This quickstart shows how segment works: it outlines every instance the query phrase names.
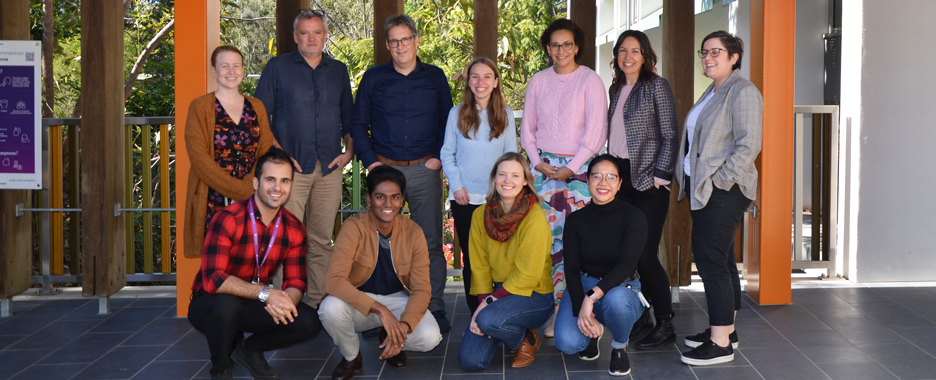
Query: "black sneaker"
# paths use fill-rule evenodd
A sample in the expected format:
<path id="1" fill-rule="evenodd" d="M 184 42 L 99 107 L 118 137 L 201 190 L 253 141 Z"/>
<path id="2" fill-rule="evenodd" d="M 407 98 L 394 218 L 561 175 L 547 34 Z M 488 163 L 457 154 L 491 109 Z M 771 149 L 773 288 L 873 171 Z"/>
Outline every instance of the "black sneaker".
<path id="1" fill-rule="evenodd" d="M 687 352 L 683 353 L 681 357 L 682 362 L 692 365 L 702 366 L 730 362 L 734 360 L 734 354 L 731 346 L 723 347 L 719 346 L 709 339 L 700 345 Z"/>
<path id="2" fill-rule="evenodd" d="M 445 310 L 441 310 L 432 311 L 431 313 L 437 322 L 440 330 L 440 332 L 446 332 L 451 330 L 451 322 L 447 319 Z"/>
<path id="3" fill-rule="evenodd" d="M 211 380 L 233 380 L 232 373 L 232 369 L 228 368 L 223 370 L 216 374 L 212 374 L 211 376 Z"/>
<path id="4" fill-rule="evenodd" d="M 233 357 L 237 362 L 249 370 L 253 377 L 263 379 L 280 379 L 280 373 L 270 366 L 263 355 L 263 351 L 255 351 L 247 350 L 244 345 L 244 340 L 235 349 Z"/>
<path id="5" fill-rule="evenodd" d="M 609 374 L 613 376 L 625 376 L 631 373 L 631 368 L 627 354 L 625 349 L 613 349 L 611 355 L 610 365 L 609 370 Z"/>
<path id="6" fill-rule="evenodd" d="M 592 338 L 589 343 L 585 350 L 581 351 L 578 355 L 580 360 L 589 361 L 593 361 L 599 358 L 600 355 L 599 344 L 601 338 L 600 336 L 597 338 Z"/>
<path id="7" fill-rule="evenodd" d="M 684 342 L 685 346 L 692 347 L 697 347 L 703 343 L 711 338 L 711 333 L 710 328 L 701 333 L 686 337 Z M 733 349 L 738 349 L 739 345 L 739 341 L 737 331 L 735 331 L 729 334 L 729 338 L 731 345 Z"/>
<path id="8" fill-rule="evenodd" d="M 641 316 L 635 323 L 632 328 L 629 338 L 629 340 L 635 342 L 641 339 L 651 332 L 654 327 L 654 323 L 651 317 L 649 308 L 646 308 Z"/>

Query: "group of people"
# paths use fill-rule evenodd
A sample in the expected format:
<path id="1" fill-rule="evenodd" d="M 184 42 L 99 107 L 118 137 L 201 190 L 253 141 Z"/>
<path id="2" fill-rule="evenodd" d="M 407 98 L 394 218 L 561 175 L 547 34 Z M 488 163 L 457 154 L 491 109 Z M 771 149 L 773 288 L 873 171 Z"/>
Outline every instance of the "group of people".
<path id="1" fill-rule="evenodd" d="M 629 30 L 621 34 L 614 47 L 614 78 L 608 94 L 596 72 L 578 63 L 586 33 L 570 19 L 556 20 L 543 31 L 540 42 L 551 64 L 528 81 L 519 144 L 527 154 L 519 153 L 513 111 L 505 104 L 497 64 L 486 57 L 468 63 L 462 104 L 454 106 L 444 71 L 417 58 L 419 38 L 414 20 L 404 14 L 388 17 L 384 29 L 391 62 L 367 70 L 353 98 L 346 65 L 322 53 L 329 33 L 321 11 L 301 10 L 293 25 L 297 50 L 268 61 L 252 98 L 237 91 L 243 77 L 243 56 L 234 46 L 220 46 L 210 58 L 219 89 L 191 102 L 184 132 L 191 164 L 186 206 L 185 253 L 201 257 L 188 319 L 209 340 L 212 378 L 230 379 L 234 358 L 257 378 L 279 378 L 262 353 L 310 339 L 324 327 L 342 355 L 332 379 L 351 379 L 363 366 L 358 332 L 376 330 L 384 360 L 392 367 L 406 367 L 405 351 L 431 351 L 451 327 L 442 298 L 446 280 L 446 262 L 442 250 L 442 171 L 448 182 L 450 207 L 463 254 L 465 294 L 471 318 L 460 343 L 459 364 L 470 372 L 488 367 L 501 344 L 514 353 L 512 367 L 531 366 L 544 339 L 534 331 L 544 325 L 558 350 L 586 361 L 599 358 L 606 326 L 611 337 L 610 375 L 623 376 L 631 372 L 626 350 L 631 339 L 639 349 L 675 343 L 676 339 L 668 278 L 656 254 L 675 181 L 680 198 L 690 197 L 693 254 L 705 286 L 711 329 L 686 338 L 682 361 L 696 366 L 730 362 L 738 345 L 733 316 L 740 307 L 740 285 L 734 257 L 733 231 L 756 193 L 757 173 L 753 163 L 761 147 L 762 98 L 756 87 L 739 75 L 744 42 L 724 31 L 707 35 L 698 54 L 712 83 L 688 115 L 680 138 L 674 96 L 669 83 L 655 72 L 657 58 L 645 33 Z M 345 220 L 333 244 L 331 238 L 341 198 L 342 168 L 356 155 L 366 165 L 368 210 Z M 399 216 L 406 202 L 412 217 Z"/>

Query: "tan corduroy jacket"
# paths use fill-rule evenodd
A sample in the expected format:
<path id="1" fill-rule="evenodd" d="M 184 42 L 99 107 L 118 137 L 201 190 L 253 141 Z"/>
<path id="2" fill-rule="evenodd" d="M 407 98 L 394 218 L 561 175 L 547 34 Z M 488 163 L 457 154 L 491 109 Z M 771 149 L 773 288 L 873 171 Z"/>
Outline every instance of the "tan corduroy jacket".
<path id="1" fill-rule="evenodd" d="M 326 293 L 350 304 L 367 317 L 375 301 L 357 288 L 364 284 L 374 271 L 377 262 L 379 245 L 379 234 L 373 214 L 369 211 L 352 216 L 345 221 L 335 241 L 326 280 Z M 400 319 L 414 329 L 427 311 L 431 295 L 431 286 L 429 276 L 429 259 L 426 239 L 420 227 L 409 218 L 398 215 L 394 220 L 390 240 L 391 255 L 395 271 L 410 297 Z"/>
<path id="2" fill-rule="evenodd" d="M 195 99 L 191 102 L 184 128 L 185 143 L 191 166 L 188 177 L 185 209 L 184 256 L 191 258 L 200 257 L 206 236 L 207 196 L 209 187 L 214 189 L 226 197 L 238 202 L 254 193 L 253 182 L 254 174 L 253 169 L 240 180 L 232 177 L 214 161 L 214 130 L 216 119 L 214 103 L 216 98 L 213 92 Z M 274 139 L 268 123 L 268 118 L 263 103 L 257 99 L 247 96 L 258 118 L 260 133 L 256 158 L 260 157 L 272 146 Z"/>

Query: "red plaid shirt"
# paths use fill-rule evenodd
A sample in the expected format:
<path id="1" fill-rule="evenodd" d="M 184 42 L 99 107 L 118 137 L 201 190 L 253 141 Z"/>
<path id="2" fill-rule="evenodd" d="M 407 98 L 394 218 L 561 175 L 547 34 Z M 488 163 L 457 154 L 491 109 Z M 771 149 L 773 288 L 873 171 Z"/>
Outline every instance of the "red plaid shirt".
<path id="1" fill-rule="evenodd" d="M 249 219 L 248 202 L 253 196 L 228 206 L 216 213 L 209 225 L 203 249 L 201 266 L 192 286 L 193 292 L 204 291 L 213 294 L 231 274 L 249 283 L 256 277 L 256 262 L 251 224 Z M 306 289 L 307 278 L 306 259 L 305 255 L 307 245 L 304 227 L 298 219 L 283 207 L 278 214 L 282 216 L 281 225 L 274 244 L 260 270 L 260 282 L 266 285 L 275 274 L 276 269 L 282 264 L 284 269 L 283 289 L 294 288 L 304 293 Z M 275 221 L 266 226 L 262 221 L 259 210 L 254 204 L 260 245 L 259 260 L 262 261 L 275 226 Z"/>

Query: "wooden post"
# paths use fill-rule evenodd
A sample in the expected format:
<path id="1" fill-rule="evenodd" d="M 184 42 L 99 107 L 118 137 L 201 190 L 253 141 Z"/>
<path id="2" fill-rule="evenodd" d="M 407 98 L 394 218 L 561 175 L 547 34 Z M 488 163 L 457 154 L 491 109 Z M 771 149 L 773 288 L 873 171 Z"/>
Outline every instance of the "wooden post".
<path id="1" fill-rule="evenodd" d="M 17 204 L 21 204 L 25 207 L 30 207 L 32 202 L 32 191 L 26 190 L 0 190 L 0 299 L 8 300 L 17 294 L 27 289 L 31 284 L 32 262 L 31 258 L 32 246 L 32 213 L 27 213 L 19 217 L 15 217 L 15 209 Z M 0 40 L 29 40 L 29 12 L 30 4 L 29 0 L 5 0 L 0 3 Z"/>
<path id="2" fill-rule="evenodd" d="M 310 0 L 276 0 L 276 39 L 277 55 L 296 51 L 297 47 L 293 35 L 293 23 L 299 11 L 310 7 Z"/>
<path id="3" fill-rule="evenodd" d="M 749 239 L 753 247 L 747 264 L 748 276 L 747 294 L 760 304 L 790 304 L 791 300 L 790 219 L 792 209 L 792 199 L 790 192 L 792 188 L 793 174 L 790 158 L 794 153 L 793 111 L 794 99 L 794 83 L 789 79 L 794 76 L 795 26 L 795 2 L 780 0 L 752 0 L 750 55 L 751 81 L 761 89 L 764 101 L 763 134 L 763 147 L 757 163 L 759 174 L 758 195 L 754 203 L 758 210 Z"/>
<path id="4" fill-rule="evenodd" d="M 473 48 L 475 57 L 486 57 L 497 63 L 498 29 L 498 0 L 474 0 L 474 18 L 473 23 L 474 43 Z"/>
<path id="5" fill-rule="evenodd" d="M 101 0 L 81 2 L 81 53 L 83 105 L 81 138 L 82 206 L 83 263 L 82 268 L 83 296 L 107 297 L 125 286 L 126 280 L 125 255 L 130 254 L 125 247 L 124 223 L 125 213 L 115 218 L 115 203 L 125 207 L 127 203 L 123 194 L 124 179 L 124 137 L 127 132 L 124 123 L 124 75 L 123 2 L 119 0 Z"/>
<path id="6" fill-rule="evenodd" d="M 662 74 L 670 83 L 675 94 L 679 136 L 682 136 L 685 118 L 694 103 L 694 35 L 694 0 L 664 0 L 662 25 L 663 39 L 662 55 L 666 57 L 667 63 Z M 690 284 L 691 260 L 691 237 L 692 221 L 688 199 L 676 203 L 677 187 L 675 176 L 683 175 L 682 168 L 675 168 L 674 177 L 667 219 L 663 229 L 662 248 L 663 263 L 669 277 L 671 286 L 686 286 Z"/>
<path id="7" fill-rule="evenodd" d="M 176 28 L 175 33 L 175 70 L 176 148 L 175 196 L 177 237 L 182 235 L 185 228 L 184 215 L 188 174 L 190 170 L 190 162 L 185 145 L 185 122 L 189 105 L 193 99 L 215 89 L 218 85 L 211 75 L 210 54 L 220 43 L 220 9 L 217 1 L 175 1 Z M 182 241 L 177 238 L 176 272 L 177 294 L 177 316 L 187 316 L 192 283 L 201 263 L 200 258 L 186 258 Z"/>
<path id="8" fill-rule="evenodd" d="M 384 24 L 389 16 L 396 15 L 404 13 L 404 0 L 382 0 L 378 1 L 374 1 L 374 32 L 373 36 L 374 48 L 374 64 L 377 65 L 383 64 L 391 61 L 391 56 L 386 46 L 386 41 L 384 28 Z"/>
<path id="9" fill-rule="evenodd" d="M 585 46 L 580 46 L 579 50 L 581 57 L 578 61 L 579 64 L 586 66 L 594 70 L 596 66 L 596 49 L 595 44 L 596 38 L 597 16 L 597 8 L 595 0 L 569 0 L 569 18 L 585 30 Z"/>

